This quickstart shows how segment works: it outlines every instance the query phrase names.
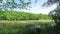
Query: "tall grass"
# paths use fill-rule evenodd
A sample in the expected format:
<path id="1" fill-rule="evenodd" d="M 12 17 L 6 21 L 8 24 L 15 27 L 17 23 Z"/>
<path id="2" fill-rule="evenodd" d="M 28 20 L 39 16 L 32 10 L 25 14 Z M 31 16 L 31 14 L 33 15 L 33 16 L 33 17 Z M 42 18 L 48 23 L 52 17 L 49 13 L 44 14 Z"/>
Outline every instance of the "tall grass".
<path id="1" fill-rule="evenodd" d="M 46 24 L 55 24 L 52 22 L 44 23 L 40 22 L 42 23 L 38 22 L 40 23 L 37 22 L 35 23 L 30 23 L 32 24 L 28 23 L 23 23 L 25 24 L 21 23 L 0 23 L 0 34 L 28 34 L 29 32 L 28 28 L 34 26 L 38 26 Z M 48 29 L 48 32 L 45 28 L 45 30 L 43 30 L 42 29 L 41 34 L 49 34 L 47 33 L 54 34 L 51 32 L 55 32 L 53 31 Z"/>

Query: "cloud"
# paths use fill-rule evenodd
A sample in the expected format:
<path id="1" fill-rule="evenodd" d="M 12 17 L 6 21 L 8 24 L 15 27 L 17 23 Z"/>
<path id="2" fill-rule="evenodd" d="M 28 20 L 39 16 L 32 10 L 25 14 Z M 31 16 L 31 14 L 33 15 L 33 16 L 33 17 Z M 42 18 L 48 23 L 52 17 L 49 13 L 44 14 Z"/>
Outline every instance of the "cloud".
<path id="1" fill-rule="evenodd" d="M 54 4 L 49 7 L 34 7 L 29 11 L 32 13 L 36 13 L 37 14 L 42 13 L 43 14 L 47 14 L 51 11 L 55 9 L 57 6 L 57 4 Z"/>

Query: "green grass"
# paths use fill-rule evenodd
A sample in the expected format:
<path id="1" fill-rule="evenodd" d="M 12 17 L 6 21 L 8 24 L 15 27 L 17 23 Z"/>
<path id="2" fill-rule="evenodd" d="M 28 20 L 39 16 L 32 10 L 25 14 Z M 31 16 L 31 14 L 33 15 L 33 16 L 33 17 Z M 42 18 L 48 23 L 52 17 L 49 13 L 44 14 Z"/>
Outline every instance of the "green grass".
<path id="1" fill-rule="evenodd" d="M 28 27 L 41 25 L 48 24 L 56 24 L 52 22 L 40 22 L 28 23 L 16 23 L 12 22 L 14 23 L 0 23 L 0 34 L 27 34 L 28 31 Z M 49 33 L 54 34 L 51 32 L 55 32 L 53 31 L 48 29 L 48 33 L 46 30 L 47 29 L 43 30 L 42 29 L 41 34 L 47 34 Z"/>

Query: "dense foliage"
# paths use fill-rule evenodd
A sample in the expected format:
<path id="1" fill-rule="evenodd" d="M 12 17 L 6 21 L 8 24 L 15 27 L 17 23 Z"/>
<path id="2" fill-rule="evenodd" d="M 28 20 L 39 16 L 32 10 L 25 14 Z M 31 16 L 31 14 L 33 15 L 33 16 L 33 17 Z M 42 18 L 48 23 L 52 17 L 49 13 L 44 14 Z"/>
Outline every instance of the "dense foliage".
<path id="1" fill-rule="evenodd" d="M 48 15 L 42 14 L 35 14 L 23 12 L 11 11 L 4 11 L 0 10 L 0 20 L 35 20 L 46 19 L 50 19 L 52 18 Z"/>
<path id="2" fill-rule="evenodd" d="M 52 18 L 55 22 L 56 23 L 56 30 L 57 30 L 57 34 L 60 34 L 60 32 L 59 31 L 60 31 L 60 0 L 49 0 L 45 3 L 45 6 L 46 4 L 50 6 L 50 5 L 56 4 L 57 7 L 55 8 L 56 9 L 50 12 L 50 14 L 52 16 Z M 58 30 L 59 30 L 59 31 Z"/>
<path id="3" fill-rule="evenodd" d="M 29 9 L 31 2 L 31 0 L 26 0 L 28 1 L 24 0 L 0 0 L 0 9 L 8 10 L 9 9 L 14 9 L 12 10 L 19 8 L 20 10 L 23 9 L 27 9 L 27 6 Z"/>

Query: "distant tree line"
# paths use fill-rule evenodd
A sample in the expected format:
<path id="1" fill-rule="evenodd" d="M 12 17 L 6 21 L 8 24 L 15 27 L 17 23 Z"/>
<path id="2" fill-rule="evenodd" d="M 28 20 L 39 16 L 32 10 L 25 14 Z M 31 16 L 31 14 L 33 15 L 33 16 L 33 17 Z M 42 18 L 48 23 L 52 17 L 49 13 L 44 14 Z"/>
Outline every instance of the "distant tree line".
<path id="1" fill-rule="evenodd" d="M 23 12 L 11 11 L 13 10 L 9 11 L 4 11 L 0 10 L 0 20 L 35 20 L 46 19 L 50 19 L 52 18 L 48 15 L 44 14 L 36 14 Z"/>

